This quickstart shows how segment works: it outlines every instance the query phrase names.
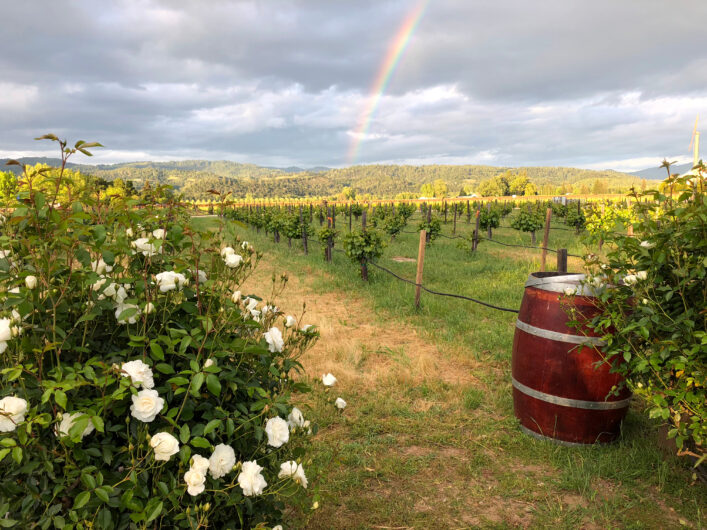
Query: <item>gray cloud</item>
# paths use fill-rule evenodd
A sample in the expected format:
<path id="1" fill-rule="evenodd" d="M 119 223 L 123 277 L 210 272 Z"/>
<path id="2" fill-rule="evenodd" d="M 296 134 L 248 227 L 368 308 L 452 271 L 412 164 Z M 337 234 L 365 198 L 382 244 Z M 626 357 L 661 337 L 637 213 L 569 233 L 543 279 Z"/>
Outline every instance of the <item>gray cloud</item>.
<path id="1" fill-rule="evenodd" d="M 4 5 L 3 39 L 0 56 L 0 155 L 42 149 L 28 140 L 48 130 L 74 139 L 97 139 L 111 148 L 103 160 L 137 156 L 167 158 L 227 158 L 266 164 L 343 165 L 372 83 L 402 20 L 418 3 L 411 0 L 274 0 L 262 1 L 132 0 L 98 3 L 82 0 L 60 3 L 42 0 Z M 567 0 L 472 2 L 465 0 L 431 0 L 360 145 L 358 162 L 393 161 L 596 166 L 639 167 L 648 159 L 686 153 L 693 118 L 707 104 L 707 35 L 702 26 L 707 17 L 707 3 L 695 1 L 627 0 Z"/>

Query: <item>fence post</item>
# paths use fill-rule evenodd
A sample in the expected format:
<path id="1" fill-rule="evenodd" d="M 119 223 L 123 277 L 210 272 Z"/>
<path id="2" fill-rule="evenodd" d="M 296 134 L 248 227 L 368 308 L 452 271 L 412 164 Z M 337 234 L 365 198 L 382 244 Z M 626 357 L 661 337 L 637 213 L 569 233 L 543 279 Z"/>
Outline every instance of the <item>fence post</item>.
<path id="1" fill-rule="evenodd" d="M 367 263 L 364 259 L 361 263 L 361 272 L 362 278 L 364 281 L 368 281 L 368 272 Z M 366 211 L 364 211 L 362 215 L 362 231 L 365 235 L 366 229 Z"/>
<path id="2" fill-rule="evenodd" d="M 417 265 L 416 278 L 415 306 L 418 310 L 420 306 L 421 289 L 425 251 L 427 236 L 427 232 L 423 229 L 420 233 L 420 239 L 419 244 Z"/>
<path id="3" fill-rule="evenodd" d="M 487 235 L 489 239 L 492 239 L 492 229 L 490 221 L 490 215 L 489 216 L 489 223 L 487 231 Z M 490 200 L 487 204 L 487 212 L 490 214 L 491 210 L 491 202 Z"/>
<path id="4" fill-rule="evenodd" d="M 629 224 L 627 230 L 627 235 L 631 237 L 634 235 L 634 229 L 632 224 Z"/>
<path id="5" fill-rule="evenodd" d="M 470 224 L 471 220 L 471 214 L 470 205 L 470 201 L 468 200 L 466 201 L 467 219 L 467 224 Z"/>
<path id="6" fill-rule="evenodd" d="M 480 213 L 480 209 L 477 208 L 475 216 L 476 217 L 472 248 L 473 251 L 476 251 L 478 246 L 479 238 L 479 231 Z"/>
<path id="7" fill-rule="evenodd" d="M 457 234 L 456 233 L 457 215 L 457 203 L 454 203 L 453 214 L 453 235 Z"/>
<path id="8" fill-rule="evenodd" d="M 546 260 L 549 235 L 552 210 L 551 208 L 547 208 L 546 213 L 545 229 L 544 230 L 543 245 L 541 263 L 541 272 L 545 272 L 546 268 Z"/>
<path id="9" fill-rule="evenodd" d="M 336 227 L 336 204 L 335 204 L 331 207 L 332 227 L 334 230 Z"/>
<path id="10" fill-rule="evenodd" d="M 558 249 L 557 256 L 557 272 L 562 273 L 567 273 L 567 249 Z"/>
<path id="11" fill-rule="evenodd" d="M 446 225 L 447 221 L 447 213 L 448 207 L 447 202 L 443 200 L 444 206 L 444 222 Z"/>
<path id="12" fill-rule="evenodd" d="M 308 253 L 307 229 L 307 227 L 304 223 L 303 208 L 300 204 L 299 210 L 299 214 L 302 236 L 303 247 L 305 255 L 309 254 Z"/>
<path id="13" fill-rule="evenodd" d="M 327 239 L 326 256 L 326 260 L 331 263 L 332 260 L 332 251 L 333 243 L 332 238 L 330 235 Z M 330 209 L 328 206 L 326 209 L 327 224 L 327 228 L 332 228 L 332 219 L 330 213 Z"/>

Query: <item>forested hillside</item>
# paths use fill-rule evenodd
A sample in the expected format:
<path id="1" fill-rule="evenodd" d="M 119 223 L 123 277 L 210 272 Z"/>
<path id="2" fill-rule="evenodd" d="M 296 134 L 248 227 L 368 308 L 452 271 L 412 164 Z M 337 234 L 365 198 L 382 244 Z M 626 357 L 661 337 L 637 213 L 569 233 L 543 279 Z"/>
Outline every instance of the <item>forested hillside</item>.
<path id="1" fill-rule="evenodd" d="M 644 188 L 647 183 L 639 177 L 609 170 L 601 171 L 559 167 L 535 167 L 513 168 L 473 165 L 452 166 L 448 165 L 405 166 L 399 165 L 362 165 L 336 169 L 318 168 L 296 171 L 300 168 L 272 168 L 226 161 L 189 160 L 168 162 L 139 162 L 93 166 L 87 165 L 74 166 L 82 172 L 109 181 L 131 182 L 137 189 L 147 182 L 153 185 L 169 184 L 188 199 L 209 199 L 213 197 L 208 190 L 229 191 L 236 197 L 323 197 L 327 196 L 392 198 L 399 197 L 437 196 L 526 194 L 603 193 L 623 192 L 633 186 Z M 58 165 L 58 160 L 42 159 L 43 164 Z M 35 163 L 34 159 L 25 159 L 25 163 Z"/>

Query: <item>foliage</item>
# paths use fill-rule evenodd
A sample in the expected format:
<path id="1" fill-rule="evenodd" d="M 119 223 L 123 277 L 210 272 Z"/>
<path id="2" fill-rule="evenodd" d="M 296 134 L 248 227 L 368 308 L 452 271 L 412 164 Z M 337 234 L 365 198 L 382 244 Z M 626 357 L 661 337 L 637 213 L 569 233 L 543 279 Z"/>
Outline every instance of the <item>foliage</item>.
<path id="1" fill-rule="evenodd" d="M 521 208 L 517 215 L 512 219 L 510 224 L 512 228 L 524 232 L 533 232 L 541 229 L 544 225 L 544 220 L 542 214 L 537 210 L 528 211 L 527 209 Z"/>
<path id="2" fill-rule="evenodd" d="M 327 249 L 330 240 L 333 248 L 335 243 L 338 231 L 333 228 L 330 228 L 325 226 L 318 231 L 317 236 L 319 242 L 320 242 L 323 255 L 326 257 Z"/>
<path id="3" fill-rule="evenodd" d="M 493 208 L 490 209 L 482 208 L 479 215 L 479 227 L 485 230 L 489 228 L 498 228 L 500 224 L 501 215 L 501 211 L 499 209 Z"/>
<path id="4" fill-rule="evenodd" d="M 169 194 L 155 187 L 140 200 L 101 200 L 79 186 L 71 191 L 74 201 L 58 203 L 64 173 L 23 167 L 27 190 L 20 192 L 22 203 L 6 221 L 0 241 L 0 399 L 0 459 L 4 468 L 0 483 L 1 526 L 23 528 L 231 528 L 280 523 L 285 501 L 303 500 L 303 488 L 291 479 L 278 477 L 282 462 L 303 459 L 308 445 L 306 427 L 288 428 L 284 418 L 291 414 L 290 393 L 308 389 L 291 378 L 301 368 L 297 358 L 316 338 L 317 332 L 277 327 L 282 317 L 271 301 L 257 309 L 259 297 L 244 302 L 233 294 L 261 257 L 246 243 L 224 250 L 224 232 L 193 228 L 187 213 L 173 200 L 158 208 L 154 201 Z M 262 492 L 246 490 L 248 480 L 239 478 L 247 461 L 257 461 L 267 485 Z M 79 142 L 72 148 L 52 134 L 44 137 L 60 143 L 63 161 L 98 144 Z M 285 427 L 290 441 L 276 446 L 266 428 L 276 417 Z M 208 473 L 196 456 L 210 457 L 215 449 L 232 453 L 234 461 L 214 462 Z M 8 409 L 13 397 L 26 401 L 26 408 Z M 163 453 L 168 436 L 175 452 Z"/>
<path id="5" fill-rule="evenodd" d="M 380 257 L 384 248 L 384 243 L 382 238 L 380 232 L 374 229 L 369 229 L 365 230 L 356 230 L 346 234 L 343 239 L 343 247 L 348 257 L 354 262 L 363 265 Z"/>
<path id="6" fill-rule="evenodd" d="M 441 221 L 437 216 L 432 216 L 428 222 L 426 217 L 419 223 L 418 228 L 419 231 L 426 230 L 428 242 L 434 240 L 438 237 L 441 232 Z"/>
<path id="7" fill-rule="evenodd" d="M 583 210 L 573 205 L 567 207 L 567 212 L 565 216 L 565 223 L 569 226 L 575 228 L 578 234 L 586 225 L 586 218 Z"/>
<path id="8" fill-rule="evenodd" d="M 634 391 L 646 398 L 651 416 L 670 423 L 669 437 L 675 437 L 678 446 L 704 458 L 707 445 L 707 336 L 705 313 L 707 305 L 707 212 L 704 177 L 697 177 L 696 188 L 683 192 L 675 199 L 658 191 L 642 194 L 645 200 L 636 205 L 635 238 L 615 233 L 607 233 L 608 242 L 612 243 L 605 263 L 600 263 L 596 258 L 588 263 L 600 281 L 612 286 L 599 295 L 602 314 L 591 321 L 591 327 L 609 342 L 605 351 L 615 370 L 627 376 Z M 687 178 L 670 177 L 678 184 L 688 184 Z"/>

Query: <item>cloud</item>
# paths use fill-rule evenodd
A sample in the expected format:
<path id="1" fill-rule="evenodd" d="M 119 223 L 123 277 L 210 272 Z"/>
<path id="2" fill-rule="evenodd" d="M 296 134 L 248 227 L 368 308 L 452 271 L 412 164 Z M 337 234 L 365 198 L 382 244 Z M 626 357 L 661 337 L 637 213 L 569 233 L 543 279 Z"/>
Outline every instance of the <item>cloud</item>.
<path id="1" fill-rule="evenodd" d="M 4 5 L 3 53 L 0 62 L 6 81 L 0 82 L 0 145 L 10 153 L 36 149 L 29 139 L 48 131 L 71 139 L 98 140 L 108 146 L 99 159 L 228 158 L 270 165 L 342 165 L 352 142 L 373 81 L 402 20 L 418 3 L 412 0 L 212 0 L 208 5 L 192 0 L 122 0 L 98 5 L 87 0 L 58 4 L 47 0 Z M 692 2 L 688 14 L 669 2 L 578 0 L 471 2 L 464 0 L 432 0 L 393 75 L 368 128 L 361 136 L 358 163 L 389 161 L 632 168 L 646 159 L 662 159 L 666 152 L 685 157 L 694 116 L 707 108 L 707 60 L 701 50 L 707 49 L 707 2 Z"/>

